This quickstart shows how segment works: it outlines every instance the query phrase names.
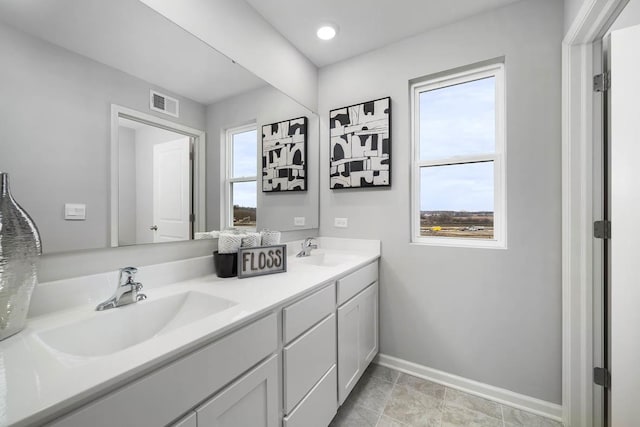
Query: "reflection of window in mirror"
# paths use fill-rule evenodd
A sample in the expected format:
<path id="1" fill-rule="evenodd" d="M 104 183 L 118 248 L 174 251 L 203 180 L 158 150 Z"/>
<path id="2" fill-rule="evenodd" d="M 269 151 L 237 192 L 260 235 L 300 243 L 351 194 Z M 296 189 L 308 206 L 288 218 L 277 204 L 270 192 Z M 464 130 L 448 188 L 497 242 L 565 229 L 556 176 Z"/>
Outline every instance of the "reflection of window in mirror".
<path id="1" fill-rule="evenodd" d="M 226 133 L 226 148 L 227 158 L 225 184 L 226 195 L 225 199 L 226 205 L 226 226 L 250 229 L 256 229 L 257 204 L 257 128 L 256 123 L 249 125 L 228 129 Z"/>

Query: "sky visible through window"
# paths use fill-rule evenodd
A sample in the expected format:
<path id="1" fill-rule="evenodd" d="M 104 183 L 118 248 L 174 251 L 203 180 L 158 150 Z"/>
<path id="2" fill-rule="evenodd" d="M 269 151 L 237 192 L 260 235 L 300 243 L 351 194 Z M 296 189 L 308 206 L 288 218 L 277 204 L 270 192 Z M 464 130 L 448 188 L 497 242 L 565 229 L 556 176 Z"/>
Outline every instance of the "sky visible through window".
<path id="1" fill-rule="evenodd" d="M 495 76 L 474 81 L 420 93 L 420 160 L 439 160 L 453 157 L 492 153 L 495 151 Z M 487 162 L 469 164 L 421 168 L 421 178 L 420 211 L 465 211 L 476 212 L 483 211 L 494 212 L 494 203 L 493 162 Z"/>
<path id="2" fill-rule="evenodd" d="M 256 176 L 257 172 L 257 130 L 253 130 L 245 132 L 239 133 L 233 135 L 233 178 L 252 176 Z M 242 185 L 238 183 L 234 184 L 233 195 L 233 204 L 243 207 L 257 207 L 256 182 Z"/>

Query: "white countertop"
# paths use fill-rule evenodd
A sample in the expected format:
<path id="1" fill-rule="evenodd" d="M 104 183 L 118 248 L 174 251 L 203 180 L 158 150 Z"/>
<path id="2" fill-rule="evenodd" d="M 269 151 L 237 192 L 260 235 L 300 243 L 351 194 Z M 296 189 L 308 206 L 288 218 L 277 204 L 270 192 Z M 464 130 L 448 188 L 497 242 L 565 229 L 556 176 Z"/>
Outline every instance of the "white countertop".
<path id="1" fill-rule="evenodd" d="M 80 357 L 60 352 L 48 346 L 38 337 L 38 333 L 83 319 L 89 319 L 107 312 L 95 312 L 96 300 L 104 294 L 107 285 L 101 282 L 99 293 L 81 278 L 43 284 L 43 292 L 36 291 L 30 317 L 26 328 L 21 333 L 0 342 L 0 426 L 15 425 L 28 425 L 48 420 L 104 394 L 157 367 L 264 315 L 283 305 L 373 261 L 380 256 L 380 241 L 319 238 L 320 248 L 328 254 L 344 255 L 345 262 L 335 266 L 321 266 L 304 264 L 289 260 L 286 273 L 276 274 L 243 279 L 232 278 L 222 279 L 213 274 L 155 286 L 149 282 L 155 275 L 161 283 L 159 274 L 176 271 L 181 268 L 213 264 L 212 256 L 146 267 L 149 272 L 143 282 L 148 300 L 136 304 L 142 304 L 168 296 L 189 291 L 195 291 L 230 300 L 236 304 L 230 308 L 115 353 L 97 357 Z M 102 275 L 95 275 L 85 279 L 97 281 Z M 289 251 L 290 258 L 298 246 L 292 245 Z M 64 292 L 75 292 L 68 299 Z M 64 306 L 69 301 L 74 303 L 73 307 Z M 108 283 L 112 293 L 115 284 Z M 126 306 L 114 310 L 127 310 Z"/>

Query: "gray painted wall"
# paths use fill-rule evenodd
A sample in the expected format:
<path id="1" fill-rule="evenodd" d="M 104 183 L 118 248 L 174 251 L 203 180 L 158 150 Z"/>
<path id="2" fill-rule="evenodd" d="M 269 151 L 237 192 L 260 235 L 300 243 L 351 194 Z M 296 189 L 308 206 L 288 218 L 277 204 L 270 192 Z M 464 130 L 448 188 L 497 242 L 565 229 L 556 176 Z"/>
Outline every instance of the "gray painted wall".
<path id="1" fill-rule="evenodd" d="M 319 225 L 318 187 L 319 173 L 319 161 L 318 157 L 319 147 L 318 116 L 271 86 L 266 87 L 218 102 L 207 107 L 207 165 L 221 165 L 220 152 L 220 144 L 225 144 L 225 133 L 227 129 L 256 122 L 258 126 L 258 142 L 257 147 L 258 165 L 258 198 L 257 229 L 284 230 L 317 229 Z M 261 188 L 261 126 L 267 124 L 302 116 L 308 117 L 307 166 L 307 180 L 308 192 L 275 193 L 262 193 Z M 216 230 L 220 228 L 220 209 L 216 202 L 221 199 L 221 174 L 219 169 L 210 166 L 207 172 L 207 230 Z M 293 217 L 306 217 L 306 225 L 302 227 L 294 226 Z"/>
<path id="2" fill-rule="evenodd" d="M 391 95 L 393 112 L 392 151 L 393 173 L 391 189 L 329 191 L 328 144 L 321 144 L 321 235 L 378 239 L 382 240 L 380 318 L 381 352 L 426 366 L 559 404 L 561 400 L 561 43 L 563 35 L 563 4 L 556 0 L 527 0 L 432 31 L 320 70 L 319 83 L 321 122 L 321 141 L 328 141 L 328 113 L 330 109 Z M 410 243 L 410 141 L 409 80 L 501 56 L 505 56 L 507 97 L 507 202 L 508 250 L 424 246 Z M 334 217 L 348 217 L 349 229 L 333 228 Z"/>
<path id="3" fill-rule="evenodd" d="M 0 56 L 2 60 L 0 72 L 0 115 L 2 122 L 0 129 L 0 170 L 10 173 L 12 189 L 17 200 L 32 216 L 41 231 L 45 253 L 103 247 L 108 245 L 108 223 L 110 140 L 110 107 L 112 103 L 130 108 L 199 129 L 205 129 L 205 106 L 169 93 L 181 101 L 179 119 L 149 111 L 149 89 L 164 90 L 134 77 L 0 24 Z M 64 221 L 63 208 L 65 203 L 87 203 L 87 221 Z"/>

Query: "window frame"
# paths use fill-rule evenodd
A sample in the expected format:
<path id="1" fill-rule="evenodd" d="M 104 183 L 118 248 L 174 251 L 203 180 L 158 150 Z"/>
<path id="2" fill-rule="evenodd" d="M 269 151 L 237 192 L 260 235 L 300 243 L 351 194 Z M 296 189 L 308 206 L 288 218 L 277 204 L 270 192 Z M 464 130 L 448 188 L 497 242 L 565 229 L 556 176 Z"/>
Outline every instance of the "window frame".
<path id="1" fill-rule="evenodd" d="M 221 229 L 232 227 L 237 227 L 233 223 L 233 184 L 247 182 L 256 182 L 256 205 L 258 196 L 258 181 L 257 183 L 258 161 L 256 164 L 256 175 L 251 176 L 233 177 L 233 136 L 239 134 L 251 131 L 255 131 L 258 136 L 258 129 L 256 121 L 245 125 L 229 128 L 225 130 L 224 154 L 222 157 L 224 164 L 222 168 L 224 174 L 223 178 L 224 192 L 224 204 L 222 208 L 221 223 Z M 257 224 L 256 228 L 250 227 L 242 227 L 243 229 L 252 230 L 256 230 Z M 259 144 L 256 136 L 256 157 Z M 258 214 L 258 207 L 256 206 L 256 218 Z"/>
<path id="2" fill-rule="evenodd" d="M 459 247 L 507 249 L 506 198 L 506 91 L 504 63 L 496 63 L 486 66 L 473 68 L 468 70 L 434 78 L 426 78 L 411 84 L 410 90 L 411 100 L 411 202 L 411 243 L 426 245 Z M 420 236 L 420 204 L 421 182 L 420 172 L 423 167 L 454 165 L 493 161 L 494 169 L 494 239 L 424 236 Z M 420 93 L 478 80 L 495 76 L 495 151 L 488 153 L 456 156 L 439 159 L 420 160 Z"/>

